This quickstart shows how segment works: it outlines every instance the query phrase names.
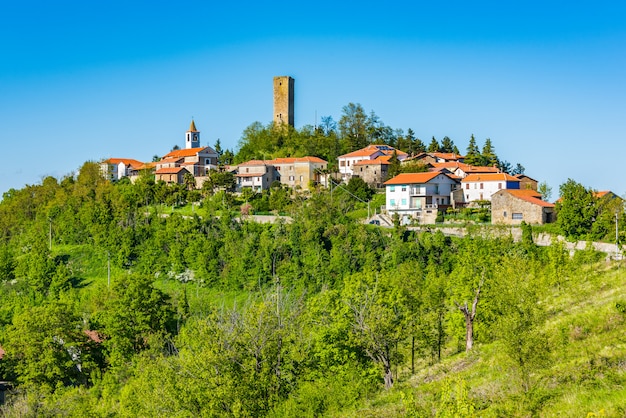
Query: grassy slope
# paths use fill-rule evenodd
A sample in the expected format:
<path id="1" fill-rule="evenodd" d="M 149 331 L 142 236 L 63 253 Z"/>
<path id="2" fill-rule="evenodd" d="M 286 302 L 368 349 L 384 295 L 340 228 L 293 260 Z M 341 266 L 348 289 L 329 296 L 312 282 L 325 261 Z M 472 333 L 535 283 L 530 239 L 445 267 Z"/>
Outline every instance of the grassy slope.
<path id="1" fill-rule="evenodd" d="M 473 416 L 493 417 L 500 416 L 583 417 L 591 416 L 626 417 L 626 309 L 619 309 L 616 304 L 626 305 L 626 267 L 607 266 L 602 262 L 584 270 L 545 298 L 541 303 L 547 303 L 551 314 L 544 326 L 549 336 L 551 349 L 549 366 L 532 374 L 533 387 L 527 392 L 523 391 L 517 369 L 503 353 L 498 343 L 478 344 L 472 353 L 452 356 L 435 365 L 423 364 L 421 369 L 398 384 L 395 389 L 364 402 L 358 410 L 345 412 L 343 416 L 375 417 L 406 416 L 412 411 L 415 416 L 460 416 L 450 412 L 455 408 L 449 403 L 445 414 L 441 399 L 443 393 L 462 398 L 464 394 L 473 406 Z"/>
<path id="2" fill-rule="evenodd" d="M 585 416 L 589 413 L 595 413 L 599 416 L 626 416 L 626 265 L 619 268 L 600 262 L 577 273 L 541 301 L 549 306 L 550 316 L 544 327 L 550 337 L 550 366 L 533 375 L 534 389 L 524 393 L 516 369 L 503 353 L 498 343 L 482 344 L 478 341 L 474 351 L 468 354 L 463 353 L 444 358 L 441 363 L 429 365 L 425 359 L 418 360 L 415 374 L 411 376 L 409 370 L 401 370 L 399 382 L 394 389 L 364 401 L 357 410 L 344 411 L 342 416 L 376 417 L 405 416 L 413 409 L 415 416 L 433 416 L 441 412 L 441 400 L 442 390 L 454 396 L 467 392 L 467 398 L 473 406 L 476 416 L 529 416 L 533 410 L 539 416 Z M 88 293 L 106 285 L 106 254 L 95 254 L 88 246 L 55 248 L 55 253 L 69 255 L 76 275 L 82 278 L 83 291 Z M 221 292 L 186 283 L 189 302 L 193 311 L 201 312 L 207 308 L 207 303 L 231 305 L 244 302 L 248 295 L 241 293 Z M 156 285 L 172 296 L 174 305 L 182 294 L 183 285 L 172 280 L 158 279 Z M 112 280 L 123 272 L 112 269 Z M 83 292 L 83 304 L 91 299 Z M 624 307 L 621 313 L 618 304 Z M 443 389 L 451 384 L 452 389 Z"/>

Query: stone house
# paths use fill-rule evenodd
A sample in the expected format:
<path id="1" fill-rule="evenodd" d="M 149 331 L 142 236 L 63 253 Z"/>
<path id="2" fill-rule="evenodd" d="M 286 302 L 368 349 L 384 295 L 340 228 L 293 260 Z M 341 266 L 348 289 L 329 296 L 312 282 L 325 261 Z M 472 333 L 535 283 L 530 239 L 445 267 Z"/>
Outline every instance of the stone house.
<path id="1" fill-rule="evenodd" d="M 361 177 L 370 187 L 377 188 L 382 188 L 384 183 L 387 179 L 388 168 L 390 164 L 389 161 L 392 156 L 380 156 L 372 160 L 365 160 L 359 161 L 353 165 L 352 169 L 353 171 L 353 176 Z"/>
<path id="2" fill-rule="evenodd" d="M 284 185 L 294 188 L 298 188 L 307 189 L 310 183 L 319 184 L 322 180 L 322 176 L 321 171 L 327 168 L 327 161 L 317 157 L 308 156 L 302 157 L 277 158 L 266 163 L 274 166 L 278 174 L 278 180 Z"/>
<path id="3" fill-rule="evenodd" d="M 541 200 L 541 195 L 532 189 L 504 189 L 494 193 L 491 197 L 491 208 L 492 224 L 514 225 L 518 225 L 523 221 L 529 224 L 540 225 L 556 221 L 554 204 Z"/>
<path id="4" fill-rule="evenodd" d="M 185 175 L 190 173 L 186 167 L 164 167 L 156 170 L 155 175 L 155 181 L 163 181 L 169 184 L 183 184 L 184 182 Z"/>
<path id="5" fill-rule="evenodd" d="M 237 191 L 240 191 L 245 188 L 250 188 L 257 192 L 268 189 L 274 181 L 278 180 L 280 176 L 274 165 L 272 165 L 270 161 L 258 160 L 253 160 L 240 164 L 237 169 L 237 173 L 235 174 Z"/>

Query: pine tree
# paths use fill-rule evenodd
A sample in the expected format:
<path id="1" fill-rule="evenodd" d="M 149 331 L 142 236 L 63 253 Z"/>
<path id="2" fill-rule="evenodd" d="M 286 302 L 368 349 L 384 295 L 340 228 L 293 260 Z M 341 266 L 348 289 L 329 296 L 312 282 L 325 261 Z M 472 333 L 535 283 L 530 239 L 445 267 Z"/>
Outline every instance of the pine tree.
<path id="1" fill-rule="evenodd" d="M 448 153 L 453 153 L 455 148 L 454 142 L 447 136 L 444 136 L 441 146 L 441 152 Z"/>
<path id="2" fill-rule="evenodd" d="M 490 138 L 487 138 L 483 147 L 482 154 L 482 165 L 487 166 L 497 166 L 498 162 L 498 158 L 492 145 Z"/>
<path id="3" fill-rule="evenodd" d="M 476 144 L 475 136 L 472 134 L 467 148 L 466 155 L 464 161 L 465 163 L 473 166 L 477 166 L 481 164 L 481 157 L 480 152 Z"/>
<path id="4" fill-rule="evenodd" d="M 430 152 L 439 152 L 440 150 L 440 146 L 438 142 L 434 136 L 433 135 L 431 142 L 428 147 L 427 151 Z"/>

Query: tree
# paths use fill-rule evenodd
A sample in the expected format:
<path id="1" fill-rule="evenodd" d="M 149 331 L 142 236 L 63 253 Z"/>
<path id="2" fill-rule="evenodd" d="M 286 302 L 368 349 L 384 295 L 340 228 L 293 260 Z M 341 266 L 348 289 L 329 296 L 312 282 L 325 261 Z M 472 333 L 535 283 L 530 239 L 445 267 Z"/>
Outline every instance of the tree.
<path id="1" fill-rule="evenodd" d="M 482 164 L 480 165 L 487 166 L 497 166 L 498 162 L 498 158 L 496 154 L 493 146 L 489 137 L 485 141 L 482 151 L 481 158 L 482 156 Z"/>
<path id="2" fill-rule="evenodd" d="M 338 124 L 340 134 L 346 145 L 346 151 L 353 151 L 364 147 L 368 145 L 368 118 L 363 108 L 360 104 L 350 103 L 342 108 L 342 112 L 343 112 Z"/>
<path id="3" fill-rule="evenodd" d="M 435 137 L 433 136 L 431 141 L 427 149 L 427 152 L 439 152 L 441 147 Z"/>
<path id="4" fill-rule="evenodd" d="M 218 164 L 222 164 L 221 159 L 222 156 L 224 152 L 221 146 L 221 142 L 219 138 L 216 141 L 214 149 L 215 151 L 218 155 Z"/>
<path id="5" fill-rule="evenodd" d="M 384 384 L 386 389 L 390 389 L 394 384 L 392 367 L 397 355 L 394 351 L 395 345 L 405 337 L 405 329 L 406 319 L 409 315 L 407 308 L 407 295 L 402 292 L 402 286 L 393 280 L 390 274 L 366 272 L 354 275 L 347 278 L 344 282 L 344 288 L 342 292 L 343 312 L 350 325 L 350 338 L 352 342 L 362 349 L 371 360 L 382 368 Z"/>
<path id="6" fill-rule="evenodd" d="M 333 120 L 332 116 L 322 116 L 321 119 L 320 128 L 321 128 L 324 135 L 328 136 L 335 132 L 337 129 L 337 123 Z"/>
<path id="7" fill-rule="evenodd" d="M 544 182 L 539 183 L 537 190 L 541 195 L 543 200 L 546 201 L 550 201 L 552 193 L 552 188 L 548 185 L 546 181 L 542 181 Z"/>
<path id="8" fill-rule="evenodd" d="M 121 366 L 131 359 L 134 354 L 151 347 L 151 344 L 164 344 L 165 338 L 175 330 L 176 324 L 174 310 L 168 300 L 168 296 L 154 286 L 151 278 L 141 275 L 124 276 L 114 282 L 112 292 L 112 297 L 107 303 L 105 311 L 94 319 L 96 325 L 105 337 L 104 345 L 108 351 L 109 361 L 112 365 Z"/>
<path id="9" fill-rule="evenodd" d="M 555 207 L 557 214 L 557 219 L 556 223 L 563 234 L 569 238 L 576 239 L 583 238 L 590 232 L 597 215 L 596 199 L 592 190 L 586 188 L 572 179 L 569 179 L 559 187 L 560 193 L 560 198 L 556 203 Z"/>
<path id="10" fill-rule="evenodd" d="M 389 160 L 389 164 L 388 168 L 387 175 L 388 178 L 392 178 L 394 177 L 402 171 L 401 163 L 397 157 L 397 152 L 394 148 L 394 150 Z"/>
<path id="11" fill-rule="evenodd" d="M 481 165 L 481 159 L 480 152 L 476 143 L 473 133 L 470 138 L 469 144 L 467 148 L 465 157 L 464 162 L 469 165 L 476 166 Z"/>
<path id="12" fill-rule="evenodd" d="M 346 187 L 347 190 L 355 196 L 363 201 L 368 201 L 371 199 L 375 192 L 362 178 L 358 177 L 351 177 Z"/>
<path id="13" fill-rule="evenodd" d="M 82 320 L 78 317 L 62 302 L 56 302 L 39 306 L 28 307 L 14 316 L 11 324 L 7 329 L 5 348 L 7 355 L 6 360 L 13 364 L 18 382 L 28 385 L 40 385 L 50 390 L 69 385 L 84 384 L 88 382 L 90 373 L 95 367 L 90 355 L 90 344 L 89 339 L 82 329 Z"/>
<path id="14" fill-rule="evenodd" d="M 458 155 L 458 150 L 454 144 L 454 143 L 448 136 L 444 136 L 444 137 L 441 144 L 441 152 L 450 153 L 454 153 L 456 148 L 456 150 Z"/>
<path id="15" fill-rule="evenodd" d="M 519 163 L 517 163 L 515 167 L 511 172 L 511 175 L 515 176 L 524 174 L 525 172 L 525 167 Z"/>

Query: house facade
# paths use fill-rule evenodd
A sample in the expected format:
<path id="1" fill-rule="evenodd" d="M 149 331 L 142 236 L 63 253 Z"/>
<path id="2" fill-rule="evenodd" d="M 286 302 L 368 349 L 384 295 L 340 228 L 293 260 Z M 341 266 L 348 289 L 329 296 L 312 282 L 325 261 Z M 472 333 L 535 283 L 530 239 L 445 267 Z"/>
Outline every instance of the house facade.
<path id="1" fill-rule="evenodd" d="M 185 174 L 191 173 L 184 167 L 167 167 L 155 170 L 155 179 L 158 181 L 163 181 L 169 184 L 183 184 L 184 182 Z"/>
<path id="2" fill-rule="evenodd" d="M 383 183 L 387 180 L 387 176 L 389 165 L 390 165 L 389 160 L 392 157 L 384 155 L 372 160 L 365 160 L 359 161 L 353 165 L 352 169 L 353 171 L 353 176 L 357 176 L 363 179 L 370 187 L 377 188 L 383 188 Z"/>
<path id="3" fill-rule="evenodd" d="M 323 180 L 321 171 L 327 169 L 328 162 L 317 157 L 306 156 L 304 157 L 277 158 L 266 163 L 275 167 L 278 174 L 278 180 L 284 185 L 294 188 L 298 188 L 307 189 L 310 183 L 318 184 Z"/>
<path id="4" fill-rule="evenodd" d="M 402 173 L 385 182 L 386 202 L 385 209 L 389 215 L 398 214 L 404 223 L 408 223 L 413 219 L 421 223 L 433 223 L 438 211 L 443 211 L 451 205 L 451 194 L 459 185 L 458 180 L 447 174 L 440 172 L 426 172 L 424 173 Z"/>
<path id="5" fill-rule="evenodd" d="M 250 188 L 256 192 L 260 192 L 269 188 L 273 182 L 279 179 L 279 175 L 276 169 L 269 161 L 257 160 L 251 160 L 238 166 L 237 173 L 235 174 L 237 191 L 241 191 L 245 188 Z"/>
<path id="6" fill-rule="evenodd" d="M 540 225 L 556 221 L 554 204 L 541 200 L 541 195 L 532 189 L 505 189 L 494 193 L 491 197 L 491 210 L 492 224 L 515 225 L 519 225 L 522 221 L 529 224 Z"/>
<path id="7" fill-rule="evenodd" d="M 364 148 L 338 157 L 338 164 L 339 172 L 343 181 L 348 181 L 354 174 L 354 167 L 356 163 L 365 160 L 373 160 L 382 156 L 387 156 L 391 157 L 395 152 L 399 161 L 402 161 L 408 157 L 408 154 L 404 152 L 387 145 L 381 144 L 373 144 Z"/>
<path id="8" fill-rule="evenodd" d="M 481 200 L 485 200 L 490 201 L 493 194 L 501 190 L 508 189 L 520 189 L 520 180 L 512 176 L 505 173 L 482 173 L 480 174 L 470 174 L 461 180 L 461 185 L 463 192 L 463 197 L 466 203 Z"/>
<path id="9" fill-rule="evenodd" d="M 123 158 L 110 158 L 101 162 L 100 166 L 103 176 L 109 180 L 116 181 L 124 177 L 136 177 L 140 170 L 144 169 L 146 165 L 138 160 Z"/>

